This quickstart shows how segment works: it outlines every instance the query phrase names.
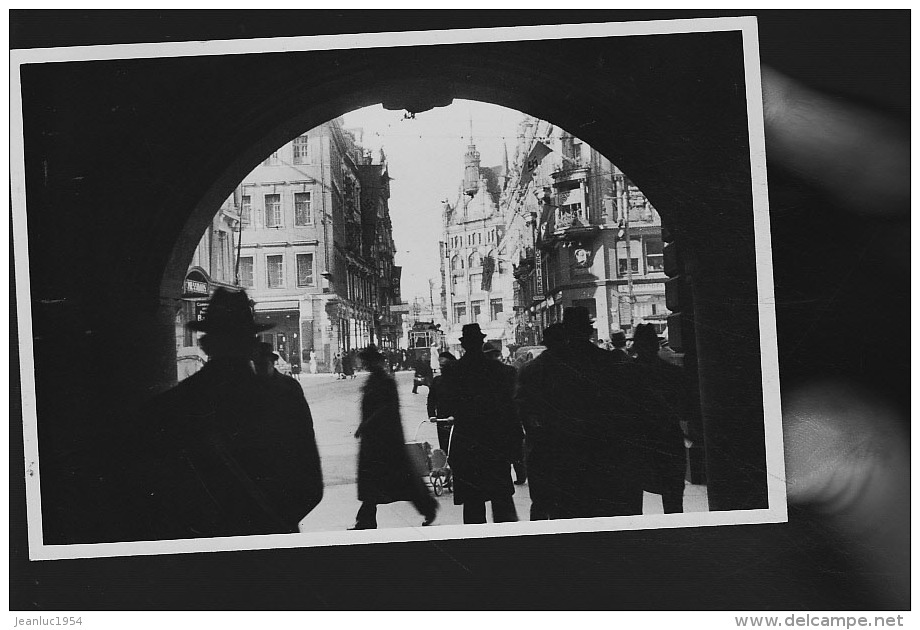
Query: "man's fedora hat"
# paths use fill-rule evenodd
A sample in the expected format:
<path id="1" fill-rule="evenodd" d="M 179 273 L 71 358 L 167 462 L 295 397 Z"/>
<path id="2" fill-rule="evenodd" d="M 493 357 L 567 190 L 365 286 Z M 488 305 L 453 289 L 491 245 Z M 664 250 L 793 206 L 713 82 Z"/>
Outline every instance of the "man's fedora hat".
<path id="1" fill-rule="evenodd" d="M 593 322 L 587 308 L 579 306 L 565 307 L 563 314 L 563 326 L 568 330 L 590 330 L 594 328 Z"/>
<path id="2" fill-rule="evenodd" d="M 267 342 L 259 342 L 256 347 L 255 354 L 256 358 L 270 358 L 275 362 L 281 357 L 273 348 L 272 344 Z"/>
<path id="3" fill-rule="evenodd" d="M 368 362 L 385 360 L 385 356 L 378 349 L 375 344 L 371 344 L 359 352 L 357 356 L 364 362 Z"/>
<path id="4" fill-rule="evenodd" d="M 462 327 L 462 331 L 461 340 L 465 339 L 470 340 L 477 340 L 482 341 L 487 336 L 482 333 L 479 324 L 475 323 L 467 324 Z"/>
<path id="5" fill-rule="evenodd" d="M 210 299 L 202 320 L 188 322 L 187 327 L 192 330 L 213 334 L 253 335 L 257 333 L 274 327 L 274 324 L 255 324 L 253 310 L 248 297 L 245 291 L 232 291 L 218 286 Z"/>

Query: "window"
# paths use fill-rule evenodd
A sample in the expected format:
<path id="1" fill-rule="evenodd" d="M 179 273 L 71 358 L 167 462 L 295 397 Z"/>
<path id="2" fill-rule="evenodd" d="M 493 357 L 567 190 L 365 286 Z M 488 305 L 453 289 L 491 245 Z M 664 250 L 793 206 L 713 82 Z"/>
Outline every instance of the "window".
<path id="1" fill-rule="evenodd" d="M 240 286 L 246 288 L 250 288 L 254 287 L 254 276 L 253 257 L 241 257 L 239 260 L 239 266 Z"/>
<path id="2" fill-rule="evenodd" d="M 276 150 L 269 155 L 264 161 L 263 164 L 268 166 L 280 164 L 280 160 L 278 151 Z"/>
<path id="3" fill-rule="evenodd" d="M 266 227 L 273 228 L 281 227 L 282 223 L 281 206 L 280 194 L 267 194 L 265 197 L 265 219 Z"/>
<path id="4" fill-rule="evenodd" d="M 633 238 L 629 242 L 629 248 L 627 251 L 627 241 L 621 241 L 617 243 L 617 252 L 618 276 L 622 277 L 627 275 L 627 260 L 631 260 L 631 269 L 632 273 L 640 273 L 639 258 L 642 254 L 642 242 L 638 239 Z"/>
<path id="5" fill-rule="evenodd" d="M 297 268 L 297 287 L 303 287 L 314 286 L 314 253 L 296 254 Z"/>
<path id="6" fill-rule="evenodd" d="M 498 320 L 500 316 L 503 312 L 503 301 L 500 299 L 492 299 L 490 302 L 491 320 Z"/>
<path id="7" fill-rule="evenodd" d="M 470 286 L 472 290 L 477 291 L 481 290 L 483 277 L 482 273 L 478 273 L 474 274 L 470 274 Z"/>
<path id="8" fill-rule="evenodd" d="M 308 136 L 298 136 L 293 143 L 293 162 L 296 164 L 308 163 L 308 148 L 309 150 Z"/>
<path id="9" fill-rule="evenodd" d="M 627 259 L 621 257 L 618 261 L 618 272 L 620 276 L 624 276 L 628 275 L 627 264 Z M 630 259 L 631 263 L 631 269 L 632 273 L 637 274 L 639 273 L 639 258 L 634 257 Z"/>
<path id="10" fill-rule="evenodd" d="M 471 322 L 477 322 L 482 314 L 483 300 L 476 300 L 471 302 Z"/>
<path id="11" fill-rule="evenodd" d="M 481 255 L 477 252 L 473 252 L 470 256 L 469 260 L 469 264 L 470 268 L 481 267 L 482 265 L 482 259 Z"/>
<path id="12" fill-rule="evenodd" d="M 300 226 L 313 225 L 312 203 L 311 192 L 301 192 L 299 193 L 294 193 L 295 217 L 295 225 Z"/>
<path id="13" fill-rule="evenodd" d="M 283 256 L 279 255 L 266 256 L 267 270 L 267 286 L 270 288 L 279 288 L 284 286 L 283 263 Z"/>
<path id="14" fill-rule="evenodd" d="M 251 197 L 248 195 L 243 195 L 241 198 L 241 222 L 243 226 L 247 226 L 251 225 Z"/>
<path id="15" fill-rule="evenodd" d="M 646 267 L 649 273 L 660 272 L 664 272 L 663 253 L 663 244 L 660 238 L 646 238 L 644 241 L 646 261 Z"/>
<path id="16" fill-rule="evenodd" d="M 465 323 L 466 315 L 466 303 L 462 304 L 456 304 L 454 307 L 454 323 Z"/>
<path id="17" fill-rule="evenodd" d="M 453 270 L 463 270 L 463 262 L 461 256 L 454 256 L 452 260 L 451 266 Z"/>

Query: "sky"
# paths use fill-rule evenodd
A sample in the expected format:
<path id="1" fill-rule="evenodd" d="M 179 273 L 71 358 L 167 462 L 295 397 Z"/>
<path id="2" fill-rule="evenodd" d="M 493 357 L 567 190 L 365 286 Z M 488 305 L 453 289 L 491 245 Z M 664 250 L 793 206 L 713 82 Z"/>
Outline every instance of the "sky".
<path id="1" fill-rule="evenodd" d="M 384 110 L 380 105 L 359 109 L 344 115 L 344 128 L 363 128 L 363 146 L 374 151 L 375 160 L 380 147 L 385 151 L 392 181 L 389 205 L 396 251 L 396 264 L 403 267 L 401 293 L 404 302 L 412 302 L 415 296 L 429 299 L 429 279 L 434 280 L 435 303 L 440 290 L 438 243 L 442 233 L 441 214 L 444 200 L 456 202 L 463 175 L 463 162 L 470 135 L 471 119 L 473 140 L 481 156 L 481 166 L 497 166 L 503 163 L 503 145 L 507 144 L 509 159 L 513 161 L 518 125 L 524 115 L 517 111 L 490 104 L 456 99 L 450 106 L 416 114 L 415 119 L 404 119 L 405 112 Z"/>

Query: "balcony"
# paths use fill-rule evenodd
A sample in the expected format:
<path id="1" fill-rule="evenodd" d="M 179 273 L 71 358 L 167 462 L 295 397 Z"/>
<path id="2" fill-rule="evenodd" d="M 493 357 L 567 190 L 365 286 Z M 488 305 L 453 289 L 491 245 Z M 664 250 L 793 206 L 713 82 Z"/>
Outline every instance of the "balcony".
<path id="1" fill-rule="evenodd" d="M 551 221 L 541 227 L 539 245 L 540 249 L 548 249 L 561 241 L 583 241 L 587 238 L 592 237 L 600 231 L 600 226 L 592 225 L 585 215 L 580 203 L 557 207 L 553 212 Z"/>

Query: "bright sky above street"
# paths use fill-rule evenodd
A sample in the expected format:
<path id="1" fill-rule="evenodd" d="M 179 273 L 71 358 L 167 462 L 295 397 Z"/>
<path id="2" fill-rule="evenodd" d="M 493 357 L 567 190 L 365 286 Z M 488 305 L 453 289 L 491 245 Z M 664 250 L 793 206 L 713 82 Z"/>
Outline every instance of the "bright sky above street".
<path id="1" fill-rule="evenodd" d="M 397 251 L 396 264 L 403 266 L 401 291 L 404 302 L 411 302 L 415 296 L 429 298 L 429 279 L 434 279 L 436 296 L 440 285 L 438 243 L 441 233 L 441 213 L 444 200 L 456 202 L 463 175 L 463 162 L 470 135 L 471 119 L 473 140 L 481 155 L 481 166 L 495 166 L 503 164 L 503 145 L 508 147 L 509 160 L 513 160 L 518 124 L 524 115 L 517 111 L 477 101 L 456 100 L 452 105 L 417 114 L 414 119 L 404 119 L 405 111 L 387 111 L 378 105 L 353 111 L 344 116 L 344 128 L 362 128 L 364 133 L 360 143 L 377 157 L 377 150 L 383 146 L 392 180 L 389 206 Z"/>

